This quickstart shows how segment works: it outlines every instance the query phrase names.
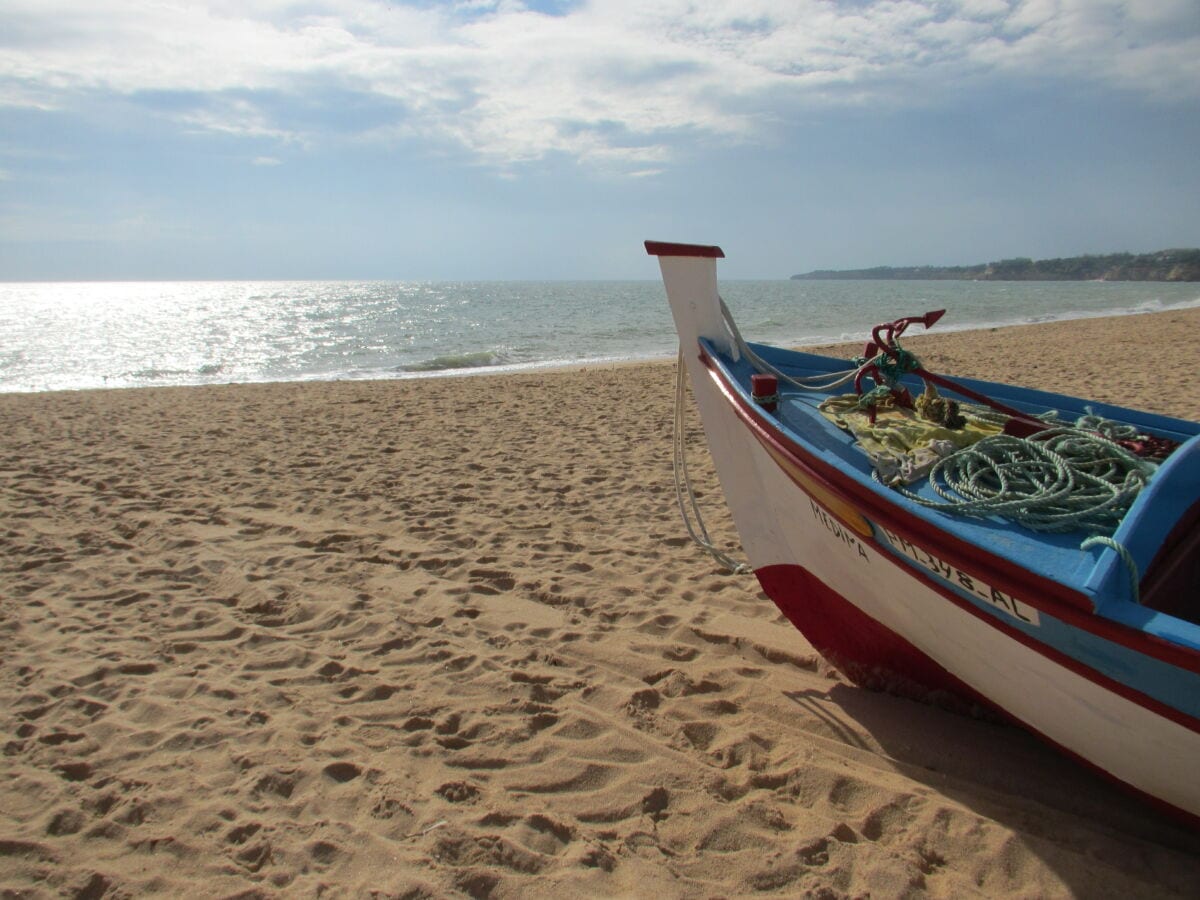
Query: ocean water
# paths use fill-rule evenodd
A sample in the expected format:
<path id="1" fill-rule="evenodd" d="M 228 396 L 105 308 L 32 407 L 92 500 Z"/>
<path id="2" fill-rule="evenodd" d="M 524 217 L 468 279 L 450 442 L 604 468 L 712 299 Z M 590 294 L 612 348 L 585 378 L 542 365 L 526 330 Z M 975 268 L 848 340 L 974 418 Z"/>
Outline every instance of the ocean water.
<path id="1" fill-rule="evenodd" d="M 246 382 L 429 377 L 672 356 L 677 344 L 661 282 L 203 282 L 0 283 L 0 391 L 11 392 Z M 949 311 L 936 330 L 943 331 L 1200 306 L 1199 284 L 1073 282 L 805 281 L 723 281 L 722 292 L 746 338 L 788 346 L 863 338 L 876 323 L 943 307 Z"/>

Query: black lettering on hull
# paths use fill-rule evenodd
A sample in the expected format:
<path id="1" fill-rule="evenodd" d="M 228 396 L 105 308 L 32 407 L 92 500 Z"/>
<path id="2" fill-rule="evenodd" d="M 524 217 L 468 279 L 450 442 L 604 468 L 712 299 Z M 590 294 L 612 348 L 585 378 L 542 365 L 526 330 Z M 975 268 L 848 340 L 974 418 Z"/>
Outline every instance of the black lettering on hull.
<path id="1" fill-rule="evenodd" d="M 880 530 L 887 541 L 897 552 L 954 587 L 959 588 L 1012 618 L 1033 626 L 1040 626 L 1040 618 L 1037 610 L 985 582 L 977 576 L 966 573 L 903 537 L 887 529 Z"/>

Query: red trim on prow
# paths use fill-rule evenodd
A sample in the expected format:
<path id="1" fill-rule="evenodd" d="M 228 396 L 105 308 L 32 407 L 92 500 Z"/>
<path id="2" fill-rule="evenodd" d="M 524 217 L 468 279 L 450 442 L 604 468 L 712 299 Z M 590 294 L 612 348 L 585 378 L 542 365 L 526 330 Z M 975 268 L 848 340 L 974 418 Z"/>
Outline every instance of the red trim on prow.
<path id="1" fill-rule="evenodd" d="M 724 258 L 724 254 L 720 247 L 713 246 L 663 242 L 646 240 L 644 244 L 648 254 L 654 256 L 674 256 L 712 258 Z"/>

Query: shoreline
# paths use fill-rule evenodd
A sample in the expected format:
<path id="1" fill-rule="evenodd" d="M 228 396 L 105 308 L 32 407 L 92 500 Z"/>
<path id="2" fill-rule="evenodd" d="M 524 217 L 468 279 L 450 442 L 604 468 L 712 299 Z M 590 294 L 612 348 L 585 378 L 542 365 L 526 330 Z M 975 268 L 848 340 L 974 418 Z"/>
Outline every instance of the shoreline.
<path id="1" fill-rule="evenodd" d="M 675 352 L 668 352 L 661 355 L 556 361 L 399 373 L 387 377 L 377 374 L 364 377 L 319 377 L 255 381 L 220 381 L 184 384 L 133 385 L 112 387 L 105 385 L 74 388 L 0 390 L 0 395 L 28 395 L 80 391 L 116 391 L 195 387 L 217 387 L 239 385 L 308 384 L 414 381 L 523 375 L 553 374 L 562 371 L 633 367 L 675 363 Z M 1143 317 L 1182 315 L 1185 322 L 1200 322 L 1200 300 L 1196 305 L 1149 312 L 1125 313 L 1114 315 L 1091 315 L 1041 322 L 971 327 L 953 327 L 928 333 L 913 331 L 904 337 L 905 344 L 915 340 L 917 347 L 929 340 L 957 345 L 956 335 L 965 335 L 969 343 L 973 336 L 988 333 L 1007 333 L 1010 329 L 1096 327 L 1104 328 Z M 848 341 L 823 341 L 801 344 L 781 343 L 802 351 L 852 357 L 859 353 L 869 334 L 868 328 L 861 338 Z M 985 369 L 968 364 L 970 372 L 960 370 L 959 375 L 994 380 L 1006 380 Z M 943 374 L 953 375 L 957 373 L 947 370 Z M 753 341 L 756 337 L 750 334 L 747 339 Z M 1097 326 L 1086 323 L 1102 323 Z"/>
<path id="2" fill-rule="evenodd" d="M 674 370 L 669 360 L 461 377 L 195 386 L 0 394 L 0 721 L 6 736 L 0 763 L 0 888 L 31 895 L 305 896 L 323 892 L 438 897 L 847 895 L 1188 897 L 1200 874 L 1200 835 L 1187 832 L 1017 729 L 854 688 L 842 680 L 760 593 L 753 577 L 725 574 L 690 543 L 679 520 L 670 466 Z M 1200 418 L 1200 399 L 1179 388 L 1179 368 L 1200 356 L 1200 309 L 909 337 L 905 344 L 950 377 L 1020 375 L 1024 384 Z M 736 554 L 738 544 L 692 408 L 687 411 L 689 467 L 713 541 Z"/>

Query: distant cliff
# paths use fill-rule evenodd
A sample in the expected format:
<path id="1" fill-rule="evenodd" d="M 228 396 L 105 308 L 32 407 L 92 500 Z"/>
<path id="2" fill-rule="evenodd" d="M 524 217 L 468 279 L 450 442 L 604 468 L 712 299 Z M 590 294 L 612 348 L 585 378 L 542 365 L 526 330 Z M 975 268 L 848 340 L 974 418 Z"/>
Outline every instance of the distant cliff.
<path id="1" fill-rule="evenodd" d="M 1059 281 L 1099 280 L 1114 281 L 1161 281 L 1184 282 L 1200 281 L 1200 249 L 1172 249 L 1144 254 L 1121 253 L 1040 260 L 1017 258 L 970 266 L 942 267 L 879 267 L 855 270 L 819 270 L 791 276 L 797 280 L 839 279 L 946 280 Z"/>

